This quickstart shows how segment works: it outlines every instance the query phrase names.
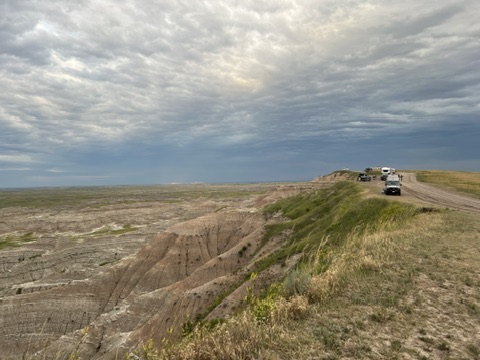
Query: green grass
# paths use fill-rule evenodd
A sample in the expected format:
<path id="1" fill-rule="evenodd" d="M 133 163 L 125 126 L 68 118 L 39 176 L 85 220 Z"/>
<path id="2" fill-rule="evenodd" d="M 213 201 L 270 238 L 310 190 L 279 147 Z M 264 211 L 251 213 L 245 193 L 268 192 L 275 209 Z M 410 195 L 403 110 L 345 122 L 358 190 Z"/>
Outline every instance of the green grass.
<path id="1" fill-rule="evenodd" d="M 279 224 L 269 226 L 263 239 L 263 244 L 275 237 L 290 232 L 288 239 L 288 245 L 267 258 L 257 263 L 257 271 L 261 271 L 278 262 L 282 261 L 295 254 L 304 253 L 306 258 L 318 248 L 319 244 L 325 243 L 325 249 L 342 246 L 352 232 L 359 236 L 367 232 L 372 232 L 391 227 L 404 222 L 415 215 L 416 211 L 414 207 L 408 204 L 392 201 L 382 198 L 362 198 L 361 193 L 362 187 L 355 183 L 347 182 L 339 182 L 331 188 L 300 195 L 279 201 L 265 208 L 266 215 L 277 213 L 282 213 L 286 220 Z M 328 266 L 327 262 L 317 270 L 321 272 Z"/>
<path id="2" fill-rule="evenodd" d="M 33 233 L 30 232 L 23 235 L 9 235 L 1 236 L 0 239 L 0 249 L 2 249 L 14 247 L 19 247 L 23 245 L 25 243 L 32 242 L 36 240 L 36 238 Z"/>

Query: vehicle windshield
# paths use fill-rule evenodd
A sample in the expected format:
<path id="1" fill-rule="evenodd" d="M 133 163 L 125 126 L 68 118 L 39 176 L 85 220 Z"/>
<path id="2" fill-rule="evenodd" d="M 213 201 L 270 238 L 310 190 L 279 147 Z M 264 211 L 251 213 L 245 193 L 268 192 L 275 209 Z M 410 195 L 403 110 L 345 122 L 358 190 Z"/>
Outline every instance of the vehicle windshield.
<path id="1" fill-rule="evenodd" d="M 400 186 L 400 182 L 398 181 L 387 181 L 387 185 L 394 186 Z"/>

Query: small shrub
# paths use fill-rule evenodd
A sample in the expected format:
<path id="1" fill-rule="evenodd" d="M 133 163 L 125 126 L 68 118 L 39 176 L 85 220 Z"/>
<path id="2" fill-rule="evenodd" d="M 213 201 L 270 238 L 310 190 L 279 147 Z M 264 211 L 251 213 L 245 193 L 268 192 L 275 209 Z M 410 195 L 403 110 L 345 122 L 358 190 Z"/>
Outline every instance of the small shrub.
<path id="1" fill-rule="evenodd" d="M 156 360 L 160 359 L 160 353 L 159 351 L 154 344 L 152 339 L 151 338 L 148 342 L 143 344 L 133 352 L 126 355 L 126 359 L 129 360 L 134 360 L 138 359 L 147 360 Z"/>
<path id="2" fill-rule="evenodd" d="M 470 354 L 471 354 L 476 358 L 478 358 L 480 355 L 480 347 L 475 344 L 471 343 L 466 346 L 466 347 Z"/>
<path id="3" fill-rule="evenodd" d="M 371 320 L 378 323 L 385 323 L 394 318 L 394 313 L 388 309 L 382 308 L 378 311 L 373 313 L 369 315 L 370 320 Z"/>
<path id="4" fill-rule="evenodd" d="M 276 302 L 282 289 L 282 286 L 277 284 L 272 284 L 266 291 L 262 289 L 260 296 L 256 296 L 253 290 L 253 286 L 248 289 L 249 293 L 245 298 L 245 302 L 247 303 L 249 310 L 258 321 L 267 322 L 271 319 L 275 312 L 277 303 Z"/>
<path id="5" fill-rule="evenodd" d="M 340 346 L 336 335 L 334 331 L 331 329 L 327 327 L 322 326 L 317 328 L 314 331 L 315 336 L 319 337 L 326 348 L 330 350 L 338 350 Z"/>
<path id="6" fill-rule="evenodd" d="M 288 274 L 284 281 L 285 294 L 286 296 L 303 295 L 308 293 L 310 287 L 311 275 L 305 271 L 295 270 Z"/>
<path id="7" fill-rule="evenodd" d="M 402 346 L 401 342 L 398 340 L 393 340 L 391 343 L 391 349 L 396 352 L 400 351 L 400 350 Z"/>
<path id="8" fill-rule="evenodd" d="M 309 302 L 307 297 L 302 295 L 296 295 L 287 300 L 287 299 L 281 297 L 276 300 L 275 306 L 273 312 L 274 323 L 278 323 L 280 324 L 290 320 L 299 320 L 304 319 L 309 316 L 310 311 Z"/>
<path id="9" fill-rule="evenodd" d="M 243 257 L 244 253 L 248 250 L 248 247 L 247 246 L 243 246 L 239 251 L 238 253 L 239 257 Z"/>
<path id="10" fill-rule="evenodd" d="M 437 349 L 438 349 L 442 351 L 448 351 L 450 350 L 450 346 L 444 341 L 442 341 L 439 345 L 438 343 Z"/>

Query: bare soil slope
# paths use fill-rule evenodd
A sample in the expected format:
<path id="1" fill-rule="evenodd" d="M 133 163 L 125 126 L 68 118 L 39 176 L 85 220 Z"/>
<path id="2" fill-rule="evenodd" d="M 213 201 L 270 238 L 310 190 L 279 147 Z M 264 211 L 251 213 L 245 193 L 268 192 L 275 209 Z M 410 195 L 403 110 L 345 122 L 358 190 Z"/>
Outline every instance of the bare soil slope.
<path id="1" fill-rule="evenodd" d="M 173 201 L 145 201 L 106 205 L 72 206 L 47 208 L 9 207 L 0 209 L 0 236 L 3 241 L 26 239 L 34 240 L 19 247 L 7 248 L 0 251 L 0 338 L 1 359 L 18 359 L 26 354 L 31 357 L 38 351 L 43 350 L 41 357 L 62 358 L 77 351 L 84 359 L 115 358 L 129 348 L 147 339 L 161 340 L 170 328 L 181 329 L 182 325 L 207 312 L 214 316 L 223 316 L 236 308 L 244 294 L 241 289 L 229 296 L 224 296 L 245 281 L 251 263 L 275 248 L 274 242 L 258 252 L 264 225 L 277 219 L 266 219 L 257 209 L 272 201 L 295 194 L 313 186 L 309 184 L 295 185 L 272 185 L 255 188 L 259 185 L 237 185 L 228 189 L 205 186 L 207 197 L 177 199 Z M 241 192 L 232 197 L 229 191 Z"/>

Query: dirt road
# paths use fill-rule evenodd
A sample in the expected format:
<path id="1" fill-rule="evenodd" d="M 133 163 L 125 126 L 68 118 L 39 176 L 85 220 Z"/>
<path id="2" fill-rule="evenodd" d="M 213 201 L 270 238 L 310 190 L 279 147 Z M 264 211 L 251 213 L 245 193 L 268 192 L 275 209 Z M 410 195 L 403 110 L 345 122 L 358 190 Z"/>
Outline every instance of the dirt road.
<path id="1" fill-rule="evenodd" d="M 480 213 L 480 199 L 478 199 L 451 191 L 444 190 L 434 186 L 423 183 L 417 181 L 415 173 L 402 173 L 403 177 L 402 188 L 402 196 L 412 197 L 426 203 L 447 208 L 472 212 Z M 381 184 L 383 187 L 383 182 Z"/>

